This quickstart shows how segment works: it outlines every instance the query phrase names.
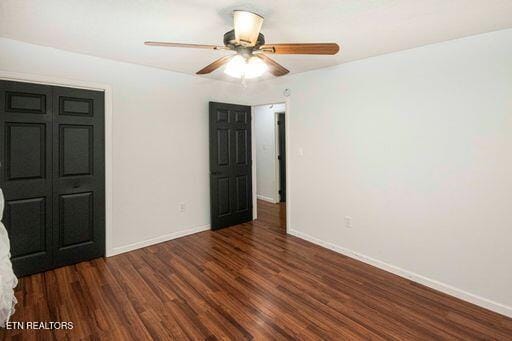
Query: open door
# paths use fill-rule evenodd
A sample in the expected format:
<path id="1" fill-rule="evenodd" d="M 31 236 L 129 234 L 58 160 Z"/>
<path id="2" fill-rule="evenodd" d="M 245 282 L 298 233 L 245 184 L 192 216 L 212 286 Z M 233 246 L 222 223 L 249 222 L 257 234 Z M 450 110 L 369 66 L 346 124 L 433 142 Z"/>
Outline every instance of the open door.
<path id="1" fill-rule="evenodd" d="M 240 105 L 210 102 L 209 111 L 210 141 L 210 191 L 211 213 L 211 228 L 214 230 L 247 222 L 252 220 L 252 164 L 251 141 L 251 107 Z"/>
<path id="2" fill-rule="evenodd" d="M 278 126 L 278 141 L 279 145 L 278 147 L 279 153 L 278 157 L 279 165 L 279 190 L 280 202 L 286 202 L 286 140 L 285 135 L 286 137 L 285 128 L 285 113 L 279 113 L 277 122 Z"/>

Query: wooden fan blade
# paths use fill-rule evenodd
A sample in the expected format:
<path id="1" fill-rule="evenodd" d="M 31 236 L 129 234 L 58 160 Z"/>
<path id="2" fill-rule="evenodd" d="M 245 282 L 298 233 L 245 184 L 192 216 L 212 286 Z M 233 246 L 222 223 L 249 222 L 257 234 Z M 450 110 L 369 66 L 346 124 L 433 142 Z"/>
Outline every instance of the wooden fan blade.
<path id="1" fill-rule="evenodd" d="M 264 61 L 268 67 L 270 72 L 275 76 L 277 77 L 285 75 L 290 72 L 289 71 L 281 65 L 269 57 L 263 54 L 257 54 L 256 56 Z"/>
<path id="2" fill-rule="evenodd" d="M 329 55 L 333 55 L 339 52 L 340 48 L 338 44 L 334 43 L 308 43 L 304 44 L 296 43 L 286 43 L 282 44 L 266 44 L 260 47 L 260 50 L 267 52 L 278 54 L 306 54 Z"/>
<path id="3" fill-rule="evenodd" d="M 222 49 L 226 49 L 226 47 L 222 46 L 211 45 L 201 44 L 192 44 L 182 43 L 162 42 L 147 41 L 143 43 L 148 46 L 172 47 L 192 48 L 207 49 L 211 49 L 215 50 Z"/>
<path id="4" fill-rule="evenodd" d="M 214 71 L 228 62 L 235 55 L 231 55 L 229 56 L 225 56 L 216 60 L 202 69 L 195 73 L 198 74 L 208 74 Z"/>

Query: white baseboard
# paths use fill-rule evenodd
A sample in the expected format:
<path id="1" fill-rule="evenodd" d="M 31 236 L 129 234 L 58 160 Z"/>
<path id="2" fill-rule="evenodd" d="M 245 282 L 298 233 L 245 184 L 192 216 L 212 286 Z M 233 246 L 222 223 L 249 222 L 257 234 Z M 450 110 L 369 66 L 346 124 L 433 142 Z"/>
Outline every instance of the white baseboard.
<path id="1" fill-rule="evenodd" d="M 257 195 L 257 197 L 258 199 L 272 203 L 276 203 L 274 199 L 270 197 L 268 197 L 261 195 Z"/>
<path id="2" fill-rule="evenodd" d="M 297 237 L 329 249 L 344 255 L 361 261 L 397 275 L 408 279 L 444 293 L 493 311 L 512 318 L 512 307 L 504 305 L 468 292 L 452 286 L 426 277 L 384 262 L 367 256 L 343 247 L 319 239 L 294 229 L 289 229 L 288 233 Z"/>
<path id="3" fill-rule="evenodd" d="M 163 242 L 182 237 L 200 232 L 202 232 L 210 229 L 210 225 L 203 225 L 188 229 L 179 231 L 153 238 L 119 247 L 114 247 L 107 257 L 113 256 L 145 247 Z"/>

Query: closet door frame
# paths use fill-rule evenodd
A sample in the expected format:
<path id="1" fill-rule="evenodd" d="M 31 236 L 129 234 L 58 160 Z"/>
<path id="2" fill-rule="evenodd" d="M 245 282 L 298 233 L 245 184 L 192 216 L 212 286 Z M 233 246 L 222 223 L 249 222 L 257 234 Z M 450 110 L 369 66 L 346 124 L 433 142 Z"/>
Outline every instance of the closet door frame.
<path id="1" fill-rule="evenodd" d="M 113 161 L 112 146 L 112 123 L 113 119 L 112 104 L 112 87 L 107 84 L 69 79 L 35 74 L 11 72 L 0 70 L 0 79 L 2 80 L 56 86 L 75 88 L 87 90 L 104 91 L 104 109 L 105 147 L 105 256 L 108 257 L 127 251 L 123 248 L 113 248 L 112 237 L 113 216 L 112 201 L 112 165 Z"/>

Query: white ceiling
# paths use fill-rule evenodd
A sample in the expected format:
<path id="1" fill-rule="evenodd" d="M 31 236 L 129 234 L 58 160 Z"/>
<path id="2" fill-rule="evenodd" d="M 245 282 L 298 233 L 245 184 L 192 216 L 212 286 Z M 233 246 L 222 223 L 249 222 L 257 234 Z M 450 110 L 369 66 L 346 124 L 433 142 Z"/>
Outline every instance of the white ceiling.
<path id="1" fill-rule="evenodd" d="M 337 56 L 273 56 L 293 73 L 335 65 L 345 62 L 480 33 L 512 27 L 512 0 L 322 0 L 312 1 L 300 0 L 216 1 L 198 0 L 177 1 L 172 0 L 0 0 L 0 36 L 75 52 L 162 68 L 191 74 L 228 52 L 190 49 L 147 47 L 142 44 L 146 40 L 216 44 L 222 44 L 222 35 L 232 28 L 232 9 L 248 9 L 262 14 L 265 18 L 262 32 L 268 42 L 338 42 L 343 48 Z M 226 79 L 221 70 L 205 77 Z"/>

